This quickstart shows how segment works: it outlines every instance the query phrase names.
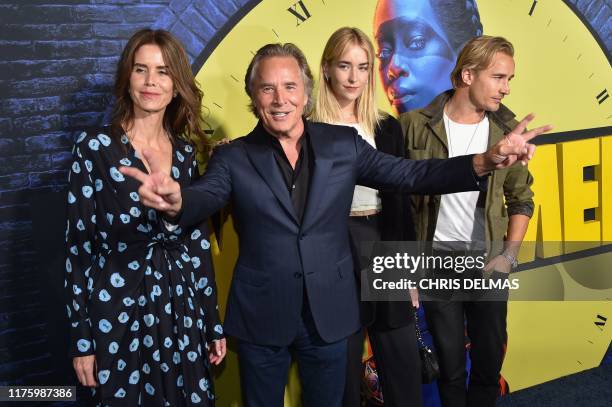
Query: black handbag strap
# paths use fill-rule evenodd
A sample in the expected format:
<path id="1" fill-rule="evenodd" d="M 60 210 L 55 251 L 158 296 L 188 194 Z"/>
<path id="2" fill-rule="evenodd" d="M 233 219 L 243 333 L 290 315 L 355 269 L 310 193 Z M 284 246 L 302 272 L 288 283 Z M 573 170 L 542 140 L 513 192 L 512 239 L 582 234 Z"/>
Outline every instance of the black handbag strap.
<path id="1" fill-rule="evenodd" d="M 415 329 L 417 340 L 418 344 L 419 342 L 420 347 L 424 348 L 427 347 L 422 337 L 422 334 L 419 325 L 418 313 L 418 309 L 415 308 L 414 311 L 415 325 Z"/>

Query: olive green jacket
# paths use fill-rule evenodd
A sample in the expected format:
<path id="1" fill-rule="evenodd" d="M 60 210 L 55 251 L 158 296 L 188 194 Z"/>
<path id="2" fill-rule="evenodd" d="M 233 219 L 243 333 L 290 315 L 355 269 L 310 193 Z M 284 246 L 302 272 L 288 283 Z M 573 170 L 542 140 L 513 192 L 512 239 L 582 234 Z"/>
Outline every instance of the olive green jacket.
<path id="1" fill-rule="evenodd" d="M 484 204 L 485 222 L 485 238 L 487 242 L 501 242 L 505 237 L 510 216 L 520 214 L 532 217 L 534 205 L 532 198 L 533 194 L 530 187 L 533 179 L 526 166 L 515 165 L 509 168 L 494 171 L 490 176 Z M 408 159 L 448 158 L 447 138 L 443 118 L 443 108 L 450 99 L 454 91 L 450 90 L 439 95 L 425 108 L 403 113 L 399 118 L 404 134 Z M 440 195 L 431 195 L 425 196 L 413 195 L 411 201 L 417 241 L 432 241 L 434 236 L 440 201 Z M 501 105 L 497 112 L 487 112 L 489 123 L 489 138 L 488 145 L 492 146 L 500 140 L 518 124 L 513 113 L 505 105 Z"/>

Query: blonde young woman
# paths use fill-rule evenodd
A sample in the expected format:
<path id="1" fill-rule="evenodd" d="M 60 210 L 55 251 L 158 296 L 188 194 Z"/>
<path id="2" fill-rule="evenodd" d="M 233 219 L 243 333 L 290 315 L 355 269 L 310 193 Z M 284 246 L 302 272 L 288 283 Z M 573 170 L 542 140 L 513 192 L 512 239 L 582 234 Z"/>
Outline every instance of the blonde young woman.
<path id="1" fill-rule="evenodd" d="M 319 89 L 312 120 L 354 127 L 362 138 L 380 151 L 399 156 L 404 156 L 404 143 L 400 125 L 396 119 L 378 110 L 375 100 L 374 51 L 372 43 L 362 31 L 355 28 L 343 27 L 334 32 L 327 42 L 321 60 Z M 422 405 L 420 366 L 415 330 L 412 304 L 405 302 L 362 302 L 361 313 L 363 329 L 349 338 L 348 349 L 347 377 L 343 404 L 347 407 L 356 407 L 360 405 L 360 384 L 363 371 L 361 360 L 365 328 L 367 327 L 384 396 L 385 406 L 417 406 Z M 364 258 L 358 255 L 359 241 L 397 240 L 412 240 L 414 232 L 406 197 L 394 192 L 384 192 L 357 185 L 355 189 L 349 221 L 349 228 L 357 272 L 367 265 Z"/>

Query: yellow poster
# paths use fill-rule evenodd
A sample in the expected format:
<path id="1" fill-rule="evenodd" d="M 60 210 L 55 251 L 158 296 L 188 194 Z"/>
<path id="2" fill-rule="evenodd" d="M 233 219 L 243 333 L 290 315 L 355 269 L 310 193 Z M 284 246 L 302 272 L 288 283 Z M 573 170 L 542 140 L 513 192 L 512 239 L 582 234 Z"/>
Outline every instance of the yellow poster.
<path id="1" fill-rule="evenodd" d="M 215 139 L 240 137 L 251 131 L 257 121 L 247 108 L 249 100 L 244 90 L 244 72 L 255 51 L 265 44 L 273 42 L 293 42 L 304 51 L 313 72 L 317 72 L 324 44 L 333 31 L 343 26 L 355 26 L 368 33 L 376 46 L 379 80 L 377 97 L 380 108 L 395 114 L 424 106 L 433 96 L 451 86 L 448 77 L 458 51 L 467 38 L 482 34 L 504 36 L 515 45 L 516 74 L 505 102 L 520 118 L 533 111 L 536 115 L 534 126 L 552 123 L 555 133 L 544 141 L 529 167 L 533 175 L 536 209 L 525 240 L 555 242 L 560 245 L 532 245 L 520 255 L 525 264 L 537 258 L 550 258 L 578 250 L 575 245 L 562 245 L 569 241 L 592 242 L 590 248 L 612 241 L 612 135 L 609 131 L 612 117 L 612 73 L 608 58 L 588 28 L 564 1 L 500 0 L 456 1 L 456 7 L 443 8 L 434 0 L 264 0 L 250 10 L 222 39 L 196 75 L 204 93 L 203 111 Z M 612 328 L 596 323 L 612 316 L 612 285 L 610 278 L 592 283 L 597 277 L 582 275 L 589 271 L 601 272 L 612 264 L 611 253 L 601 253 L 521 271 L 521 279 L 546 293 L 546 302 L 510 301 L 508 316 L 508 349 L 502 373 L 512 392 L 599 365 L 612 337 Z M 223 251 L 216 250 L 215 257 L 221 308 L 225 303 L 238 244 L 230 219 L 223 228 Z M 240 405 L 236 355 L 231 352 L 222 375 L 217 380 L 219 406 Z M 294 379 L 289 386 L 286 405 L 299 405 L 299 393 Z M 591 301 L 574 301 L 573 294 L 583 299 L 588 295 Z M 447 50 L 434 54 L 429 49 Z M 398 20 L 389 25 L 390 16 Z"/>

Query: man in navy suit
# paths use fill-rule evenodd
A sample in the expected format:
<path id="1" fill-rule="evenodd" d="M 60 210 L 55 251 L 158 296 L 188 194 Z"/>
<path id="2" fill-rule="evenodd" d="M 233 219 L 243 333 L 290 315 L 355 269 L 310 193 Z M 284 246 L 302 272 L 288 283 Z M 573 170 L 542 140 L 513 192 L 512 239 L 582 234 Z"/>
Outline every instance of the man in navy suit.
<path id="1" fill-rule="evenodd" d="M 355 185 L 360 184 L 379 189 L 399 188 L 407 192 L 436 194 L 478 189 L 489 171 L 509 166 L 518 160 L 527 163 L 536 148 L 526 141 L 547 130 L 542 128 L 523 133 L 528 120 L 524 121 L 500 143 L 483 154 L 440 160 L 412 161 L 380 153 L 363 140 L 353 128 L 304 121 L 311 107 L 312 77 L 303 53 L 293 44 L 270 44 L 261 48 L 250 63 L 245 78 L 245 88 L 252 101 L 251 109 L 260 121 L 251 133 L 215 150 L 203 178 L 183 190 L 161 167 L 151 151 L 142 152 L 151 169 L 150 176 L 134 168 L 122 168 L 122 172 L 143 182 L 139 191 L 143 203 L 164 213 L 165 217 L 185 228 L 211 215 L 231 201 L 240 246 L 227 306 L 225 331 L 237 339 L 243 397 L 246 406 L 281 406 L 292 353 L 297 357 L 305 406 L 341 406 L 346 360 L 346 338 L 360 328 L 359 303 L 347 228 L 348 215 Z"/>

